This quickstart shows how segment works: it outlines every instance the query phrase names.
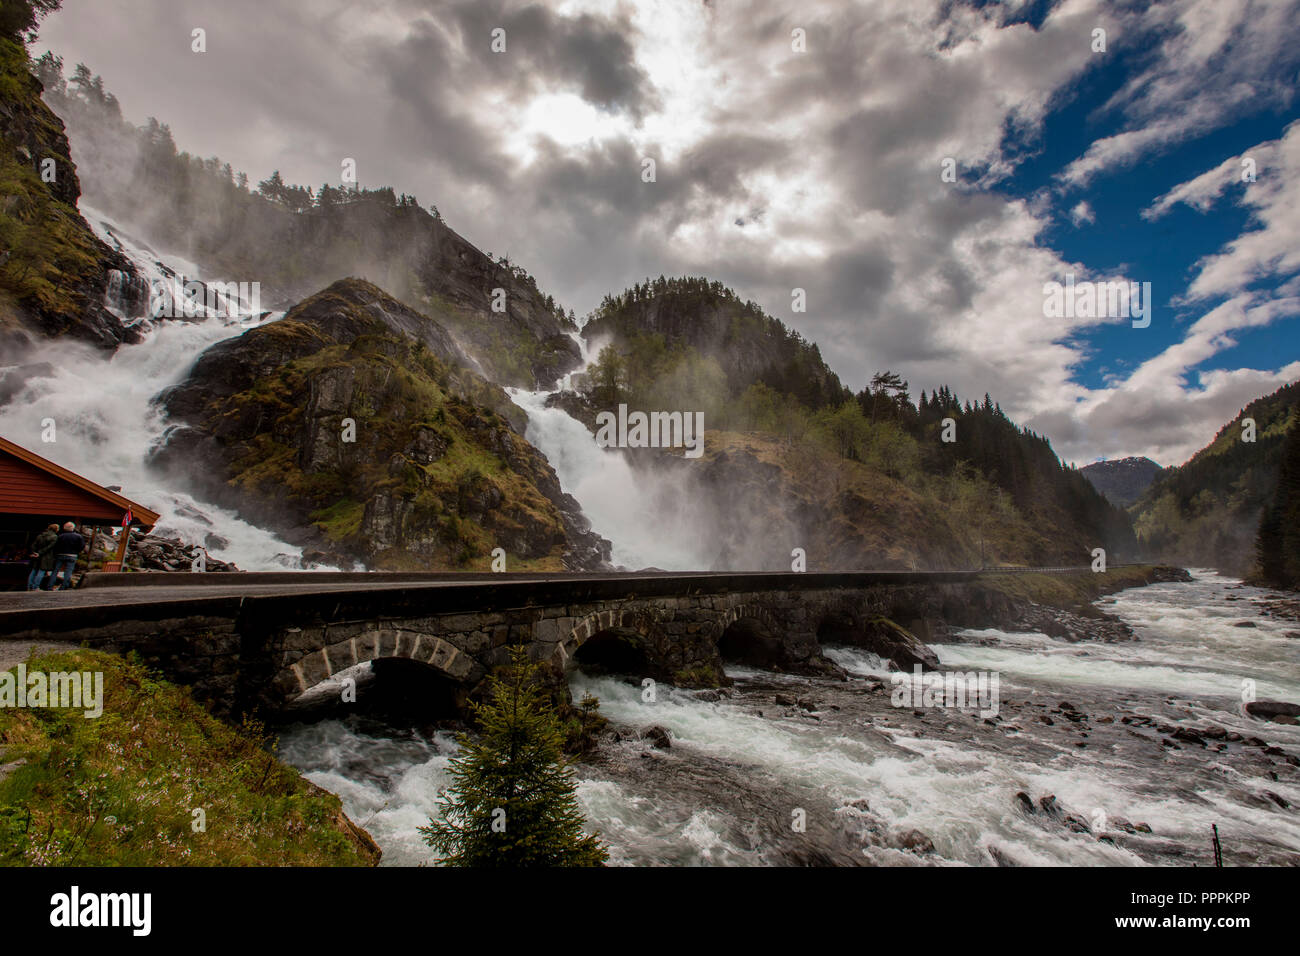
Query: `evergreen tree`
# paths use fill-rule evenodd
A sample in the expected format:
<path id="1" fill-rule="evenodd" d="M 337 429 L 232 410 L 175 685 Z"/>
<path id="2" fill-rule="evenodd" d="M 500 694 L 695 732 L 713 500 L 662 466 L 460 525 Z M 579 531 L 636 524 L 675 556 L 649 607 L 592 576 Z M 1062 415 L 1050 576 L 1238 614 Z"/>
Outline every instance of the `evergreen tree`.
<path id="1" fill-rule="evenodd" d="M 576 801 L 574 777 L 563 756 L 563 734 L 540 680 L 541 665 L 530 662 L 523 646 L 512 648 L 510 664 L 489 682 L 487 703 L 474 705 L 475 716 L 483 730 L 477 741 L 461 736 L 461 754 L 451 760 L 449 770 L 453 783 L 442 800 L 442 820 L 432 819 L 429 826 L 420 828 L 426 843 L 443 854 L 443 865 L 498 867 L 552 866 L 603 866 L 608 854 L 596 836 L 583 833 L 584 819 Z"/>
<path id="2" fill-rule="evenodd" d="M 0 36 L 16 40 L 31 42 L 35 37 L 37 25 L 44 17 L 60 8 L 63 0 L 5 0 L 0 6 Z"/>

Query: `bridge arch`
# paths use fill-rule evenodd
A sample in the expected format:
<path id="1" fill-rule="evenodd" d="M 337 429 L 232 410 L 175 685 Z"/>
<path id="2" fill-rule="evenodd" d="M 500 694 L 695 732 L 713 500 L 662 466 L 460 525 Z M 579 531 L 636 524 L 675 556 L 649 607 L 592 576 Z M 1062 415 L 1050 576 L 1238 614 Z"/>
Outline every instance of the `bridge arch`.
<path id="1" fill-rule="evenodd" d="M 570 629 L 565 639 L 556 644 L 555 662 L 562 671 L 585 658 L 579 653 L 582 648 L 589 647 L 585 660 L 599 662 L 613 670 L 622 665 L 644 672 L 649 660 L 649 644 L 653 639 L 655 626 L 663 616 L 658 610 L 650 607 L 612 607 L 588 613 Z"/>
<path id="2" fill-rule="evenodd" d="M 714 632 L 717 652 L 722 661 L 763 667 L 781 663 L 785 657 L 782 646 L 783 625 L 769 607 L 754 602 L 746 602 L 727 608 L 717 620 Z"/>
<path id="3" fill-rule="evenodd" d="M 318 650 L 312 651 L 279 669 L 272 682 L 278 704 L 284 705 L 339 673 L 360 664 L 391 659 L 404 659 L 429 668 L 457 684 L 466 682 L 474 668 L 474 661 L 469 655 L 441 637 L 423 631 L 398 627 L 380 627 L 327 644 Z"/>

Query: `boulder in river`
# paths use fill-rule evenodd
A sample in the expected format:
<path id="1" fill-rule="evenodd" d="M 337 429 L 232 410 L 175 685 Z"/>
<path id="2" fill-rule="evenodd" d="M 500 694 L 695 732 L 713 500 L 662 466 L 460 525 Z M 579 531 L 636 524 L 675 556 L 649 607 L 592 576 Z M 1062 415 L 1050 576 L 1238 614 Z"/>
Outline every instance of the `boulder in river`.
<path id="1" fill-rule="evenodd" d="M 1248 715 L 1260 719 L 1282 722 L 1277 718 L 1295 718 L 1300 717 L 1300 705 L 1278 701 L 1261 700 L 1247 703 L 1245 709 Z"/>
<path id="2" fill-rule="evenodd" d="M 656 749 L 671 749 L 671 735 L 667 729 L 658 725 L 654 725 L 647 729 L 643 734 L 643 738 L 649 740 Z"/>
<path id="3" fill-rule="evenodd" d="M 935 852 L 935 847 L 932 839 L 920 830 L 912 829 L 895 834 L 892 841 L 896 848 L 911 851 L 919 854 Z"/>
<path id="4" fill-rule="evenodd" d="M 919 665 L 923 671 L 937 671 L 942 667 L 936 653 L 905 628 L 884 617 L 870 621 L 865 629 L 864 647 L 878 655 L 888 660 L 900 670 L 909 671 Z"/>

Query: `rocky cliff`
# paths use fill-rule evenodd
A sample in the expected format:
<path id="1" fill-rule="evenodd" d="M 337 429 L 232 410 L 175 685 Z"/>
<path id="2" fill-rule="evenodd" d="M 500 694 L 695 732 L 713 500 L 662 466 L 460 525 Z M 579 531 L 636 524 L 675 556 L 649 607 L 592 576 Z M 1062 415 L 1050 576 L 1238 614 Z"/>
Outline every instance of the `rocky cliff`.
<path id="1" fill-rule="evenodd" d="M 105 304 L 109 286 L 138 288 L 141 282 L 126 258 L 100 241 L 76 209 L 81 187 L 62 121 L 41 101 L 42 85 L 29 71 L 26 50 L 16 39 L 0 38 L 0 197 L 0 344 L 13 351 L 38 338 L 70 336 L 110 350 L 137 337 Z"/>
<path id="2" fill-rule="evenodd" d="M 197 491 L 315 551 L 315 560 L 392 570 L 489 569 L 493 549 L 505 549 L 509 569 L 588 569 L 607 559 L 609 544 L 591 533 L 576 501 L 562 493 L 550 464 L 522 436 L 524 417 L 500 388 L 465 367 L 468 361 L 446 329 L 365 281 L 341 280 L 296 306 L 284 317 L 205 351 L 185 380 L 158 397 L 172 424 L 152 460 L 186 478 Z"/>

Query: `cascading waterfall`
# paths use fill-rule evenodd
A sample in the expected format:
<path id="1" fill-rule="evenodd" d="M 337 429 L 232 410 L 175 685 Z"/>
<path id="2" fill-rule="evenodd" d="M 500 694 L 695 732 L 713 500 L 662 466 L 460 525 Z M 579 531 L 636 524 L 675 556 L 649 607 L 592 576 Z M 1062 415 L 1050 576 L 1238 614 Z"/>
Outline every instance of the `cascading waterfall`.
<path id="1" fill-rule="evenodd" d="M 570 334 L 581 350 L 582 366 L 562 378 L 556 389 L 529 391 L 517 388 L 507 388 L 512 400 L 528 414 L 527 440 L 542 452 L 556 472 L 563 490 L 575 497 L 592 525 L 592 530 L 611 541 L 613 562 L 633 570 L 653 566 L 665 570 L 711 570 L 717 555 L 703 504 L 684 489 L 682 476 L 633 467 L 622 451 L 600 446 L 591 432 L 562 408 L 546 406 L 551 396 L 573 389 L 576 377 L 587 372 L 591 359 L 586 343 L 576 331 Z"/>
<path id="2" fill-rule="evenodd" d="M 213 315 L 206 308 L 195 318 L 137 322 L 145 338 L 138 344 L 121 346 L 110 358 L 88 345 L 60 340 L 41 345 L 18 365 L 0 366 L 0 392 L 9 395 L 0 410 L 0 435 L 100 484 L 120 486 L 122 494 L 161 513 L 155 532 L 205 547 L 211 555 L 247 570 L 281 570 L 301 567 L 301 550 L 246 522 L 227 509 L 200 502 L 145 466 L 147 454 L 163 433 L 163 419 L 151 400 L 163 389 L 180 381 L 200 354 L 211 345 L 238 335 L 254 321 Z M 175 275 L 201 280 L 201 268 L 176 256 L 159 256 L 95 210 L 82 209 L 98 236 L 130 258 L 145 283 L 159 282 L 168 290 Z M 139 291 L 129 294 L 121 273 L 109 282 L 106 306 L 119 312 Z"/>

